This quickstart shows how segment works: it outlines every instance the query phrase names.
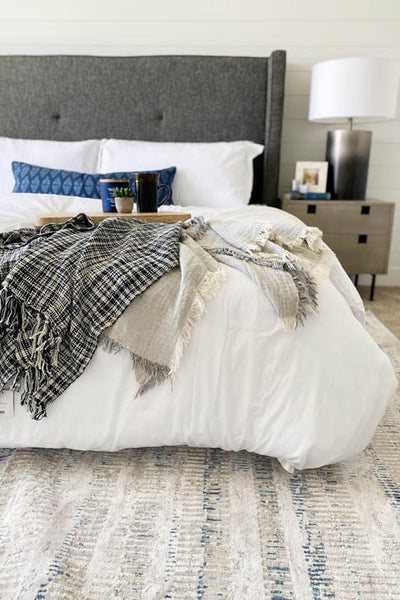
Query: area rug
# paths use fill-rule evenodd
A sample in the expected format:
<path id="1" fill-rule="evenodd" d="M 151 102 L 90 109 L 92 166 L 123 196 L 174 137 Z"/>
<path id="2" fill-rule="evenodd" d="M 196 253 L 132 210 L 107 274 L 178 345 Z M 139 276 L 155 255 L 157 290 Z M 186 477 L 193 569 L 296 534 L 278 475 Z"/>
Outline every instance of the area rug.
<path id="1" fill-rule="evenodd" d="M 6 600 L 244 600 L 373 599 L 400 599 L 400 398 L 399 394 L 390 406 L 369 448 L 356 459 L 341 464 L 289 475 L 277 461 L 245 452 L 235 453 L 186 447 L 132 450 L 115 453 L 97 453 L 62 450 L 2 450 L 0 464 L 0 598 Z M 370 313 L 369 327 L 376 340 L 389 355 L 400 375 L 400 342 Z"/>

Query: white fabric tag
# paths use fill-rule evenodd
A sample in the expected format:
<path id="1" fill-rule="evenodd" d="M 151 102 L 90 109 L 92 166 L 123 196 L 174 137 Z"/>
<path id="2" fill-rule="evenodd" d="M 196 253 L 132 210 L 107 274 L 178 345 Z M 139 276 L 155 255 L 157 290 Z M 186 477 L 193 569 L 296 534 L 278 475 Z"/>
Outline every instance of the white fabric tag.
<path id="1" fill-rule="evenodd" d="M 0 393 L 0 418 L 11 418 L 15 416 L 14 401 L 14 392 L 11 390 L 6 390 Z"/>

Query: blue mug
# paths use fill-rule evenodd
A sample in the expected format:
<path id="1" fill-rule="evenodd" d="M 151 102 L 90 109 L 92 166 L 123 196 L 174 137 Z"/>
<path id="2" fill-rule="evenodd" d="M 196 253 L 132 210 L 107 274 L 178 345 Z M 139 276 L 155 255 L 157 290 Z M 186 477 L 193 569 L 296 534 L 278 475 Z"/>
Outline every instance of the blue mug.
<path id="1" fill-rule="evenodd" d="M 129 187 L 129 179 L 99 179 L 101 195 L 102 203 L 102 208 L 103 212 L 108 212 L 117 213 L 116 204 L 115 206 L 114 189 L 124 187 Z"/>

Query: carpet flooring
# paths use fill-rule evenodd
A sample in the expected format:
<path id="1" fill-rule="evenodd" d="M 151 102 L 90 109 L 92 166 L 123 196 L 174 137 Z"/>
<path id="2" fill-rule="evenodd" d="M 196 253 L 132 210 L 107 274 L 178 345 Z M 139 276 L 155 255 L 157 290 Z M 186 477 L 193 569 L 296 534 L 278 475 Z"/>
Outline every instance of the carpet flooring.
<path id="1" fill-rule="evenodd" d="M 0 450 L 0 598 L 6 600 L 239 600 L 400 599 L 400 397 L 399 393 L 390 406 L 370 445 L 362 455 L 344 463 L 290 475 L 284 471 L 276 460 L 245 452 L 233 453 L 200 448 L 156 448 L 107 453 L 28 449 Z M 370 313 L 368 323 L 371 333 L 392 359 L 396 372 L 400 375 L 400 342 Z"/>
<path id="2" fill-rule="evenodd" d="M 372 311 L 375 315 L 396 337 L 400 339 L 400 287 L 385 287 L 377 286 L 375 289 L 375 297 L 373 302 L 369 301 L 369 287 L 360 286 L 359 291 L 367 309 Z"/>

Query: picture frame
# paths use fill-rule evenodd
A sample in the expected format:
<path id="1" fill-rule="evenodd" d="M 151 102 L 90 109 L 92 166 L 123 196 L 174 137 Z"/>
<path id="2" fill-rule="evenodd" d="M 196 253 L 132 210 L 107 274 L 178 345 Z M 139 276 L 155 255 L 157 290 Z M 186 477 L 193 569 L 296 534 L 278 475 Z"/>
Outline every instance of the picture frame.
<path id="1" fill-rule="evenodd" d="M 312 193 L 325 193 L 326 191 L 328 168 L 328 161 L 297 161 L 296 166 L 295 179 L 301 183 L 299 184 L 308 184 L 308 191 Z"/>

